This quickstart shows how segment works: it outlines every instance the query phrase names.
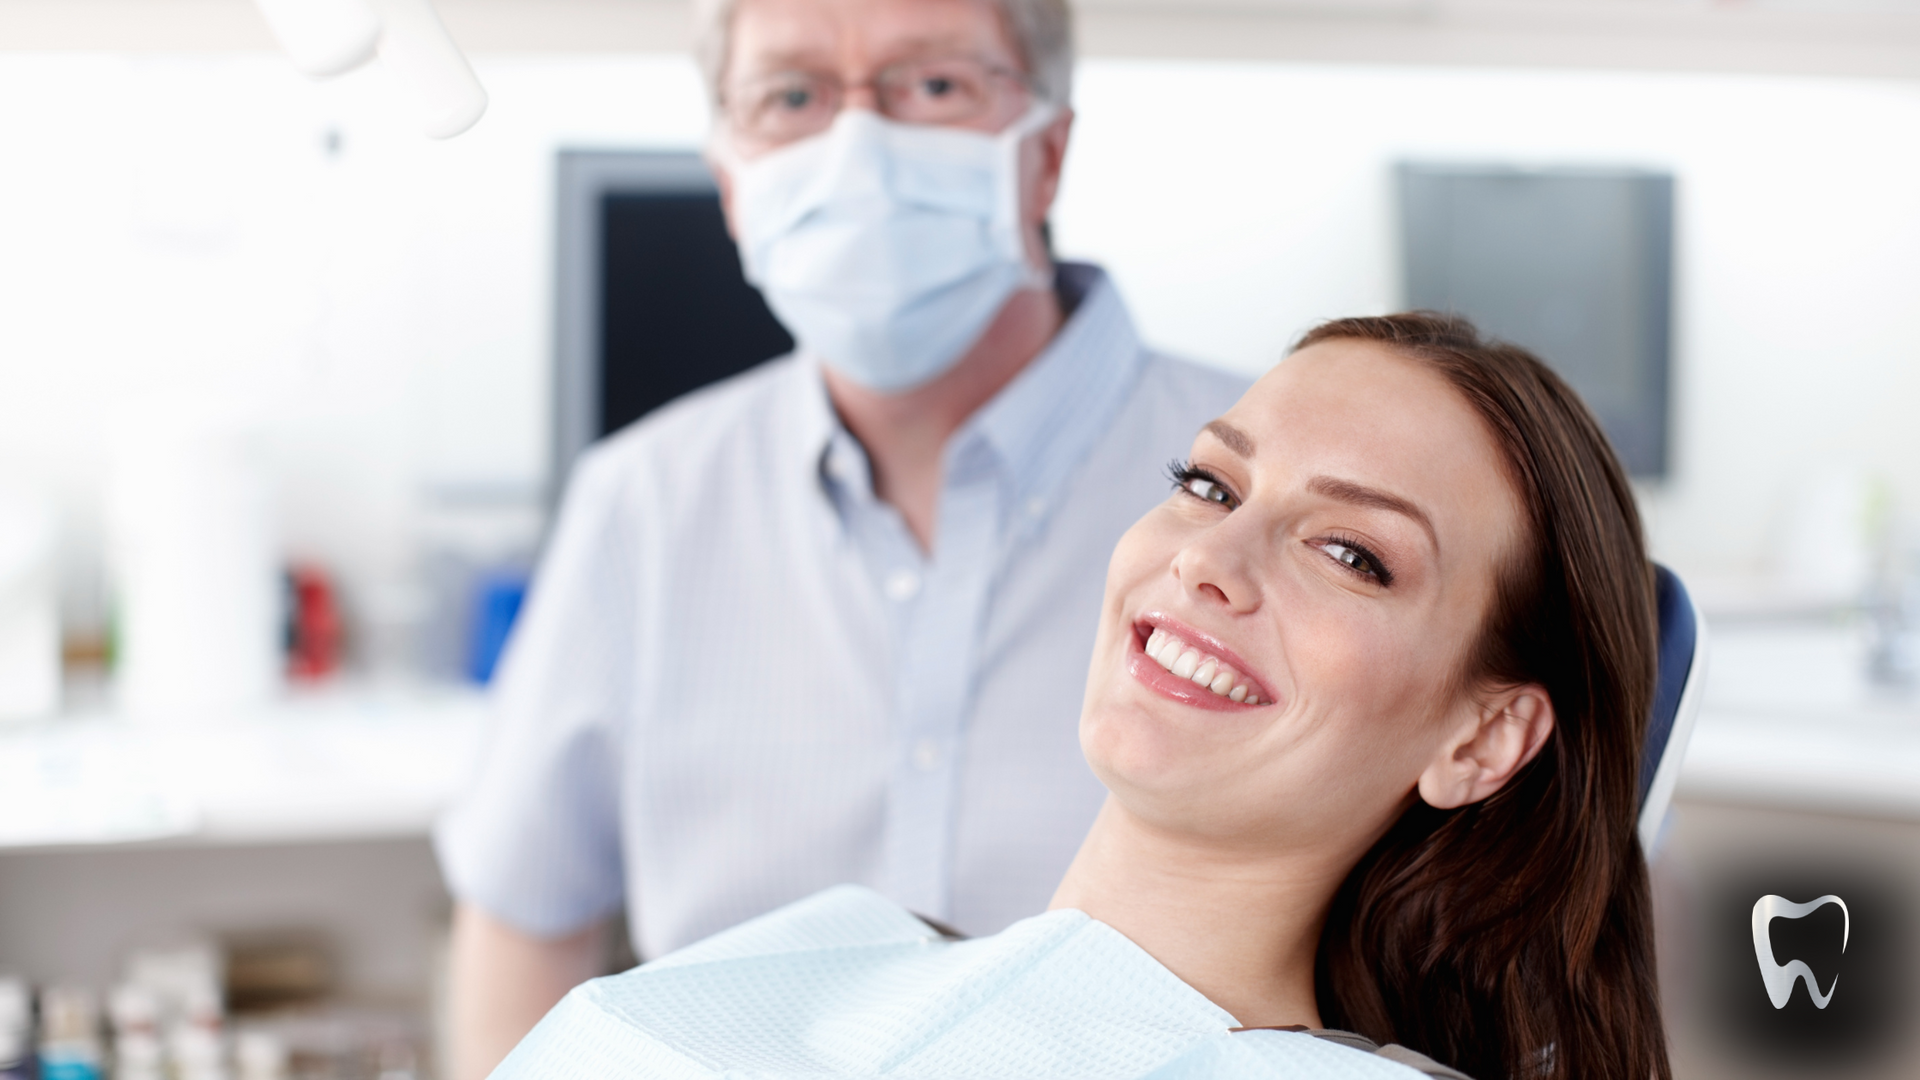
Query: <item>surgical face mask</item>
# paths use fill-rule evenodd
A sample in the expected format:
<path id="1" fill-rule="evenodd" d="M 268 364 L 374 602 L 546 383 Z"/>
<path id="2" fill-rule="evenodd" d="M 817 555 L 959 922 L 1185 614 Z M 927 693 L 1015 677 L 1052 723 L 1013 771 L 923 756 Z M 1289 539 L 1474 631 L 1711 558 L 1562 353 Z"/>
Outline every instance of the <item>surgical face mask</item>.
<path id="1" fill-rule="evenodd" d="M 1019 154 L 1023 140 L 1053 120 L 1054 108 L 1040 104 L 1000 134 L 893 122 L 865 110 L 844 110 L 829 131 L 746 162 L 725 161 L 732 176 L 734 207 L 746 275 L 802 346 L 857 383 L 886 393 L 923 385 L 952 367 L 980 336 L 1013 292 L 1048 286 L 1051 275 L 1028 260 L 1021 223 Z"/>

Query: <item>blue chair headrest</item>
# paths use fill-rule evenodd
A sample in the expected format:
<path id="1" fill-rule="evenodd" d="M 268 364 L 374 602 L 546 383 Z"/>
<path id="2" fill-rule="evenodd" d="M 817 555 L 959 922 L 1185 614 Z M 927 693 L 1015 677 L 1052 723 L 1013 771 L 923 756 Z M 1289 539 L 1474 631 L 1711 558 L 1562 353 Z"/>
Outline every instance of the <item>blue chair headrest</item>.
<path id="1" fill-rule="evenodd" d="M 1650 724 L 1644 746 L 1639 778 L 1639 795 L 1643 806 L 1651 789 L 1655 774 L 1669 746 L 1682 697 L 1694 662 L 1697 634 L 1692 603 L 1685 588 L 1669 569 L 1655 564 L 1658 628 L 1657 677 Z"/>
<path id="2" fill-rule="evenodd" d="M 1644 849 L 1653 852 L 1678 778 L 1679 761 L 1690 738 L 1694 715 L 1698 710 L 1698 694 L 1688 692 L 1703 680 L 1705 629 L 1683 584 L 1669 569 L 1654 565 L 1658 629 L 1656 686 L 1639 774 L 1640 833 Z"/>

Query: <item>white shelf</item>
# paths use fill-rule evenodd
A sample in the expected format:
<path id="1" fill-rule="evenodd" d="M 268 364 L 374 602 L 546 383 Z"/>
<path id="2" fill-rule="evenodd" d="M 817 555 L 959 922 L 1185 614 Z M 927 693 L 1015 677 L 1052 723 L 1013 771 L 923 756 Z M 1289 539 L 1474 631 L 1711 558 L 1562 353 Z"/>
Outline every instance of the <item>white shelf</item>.
<path id="1" fill-rule="evenodd" d="M 1705 699 L 1678 785 L 1681 797 L 1796 807 L 1920 821 L 1920 694 L 1875 688 L 1866 678 L 1866 640 L 1862 627 L 1846 625 L 1746 626 L 1713 626 Z"/>
<path id="2" fill-rule="evenodd" d="M 485 719 L 485 700 L 476 690 L 414 687 L 382 690 L 351 688 L 291 696 L 270 706 L 196 720 L 137 723 L 105 712 L 0 728 L 0 851 L 103 844 L 227 844 L 423 835 L 464 780 L 477 751 Z"/>

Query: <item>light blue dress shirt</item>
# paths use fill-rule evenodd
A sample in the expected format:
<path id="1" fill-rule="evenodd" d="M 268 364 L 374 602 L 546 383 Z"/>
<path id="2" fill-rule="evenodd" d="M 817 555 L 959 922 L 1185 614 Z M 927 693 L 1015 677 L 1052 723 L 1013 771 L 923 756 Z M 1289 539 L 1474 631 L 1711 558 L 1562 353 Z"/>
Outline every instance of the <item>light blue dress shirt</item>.
<path id="1" fill-rule="evenodd" d="M 1393 1059 L 1300 1033 L 1270 1030 L 1231 1032 L 1237 1021 L 1115 930 L 1078 911 L 1060 910 L 1031 917 L 988 939 L 948 942 L 901 908 L 862 888 L 842 885 L 624 974 L 590 982 L 573 990 L 505 1059 L 491 1080 L 597 1080 L 608 1077 L 690 1080 L 856 1077 L 932 1080 L 1424 1080 L 1422 1073 Z"/>
<path id="2" fill-rule="evenodd" d="M 839 423 L 814 360 L 786 357 L 675 402 L 601 443 L 582 458 L 494 686 L 492 730 L 476 778 L 436 830 L 442 867 L 456 896 L 533 935 L 563 934 L 626 905 L 637 949 L 655 957 L 834 884 L 856 882 L 970 933 L 990 933 L 1043 909 L 1104 797 L 1078 749 L 1077 723 L 1109 554 L 1123 531 L 1169 492 L 1163 466 L 1245 390 L 1244 379 L 1146 352 L 1113 285 L 1094 267 L 1063 266 L 1062 290 L 1078 301 L 1053 343 L 949 440 L 932 554 L 922 553 L 897 511 L 875 497 L 864 451 Z"/>

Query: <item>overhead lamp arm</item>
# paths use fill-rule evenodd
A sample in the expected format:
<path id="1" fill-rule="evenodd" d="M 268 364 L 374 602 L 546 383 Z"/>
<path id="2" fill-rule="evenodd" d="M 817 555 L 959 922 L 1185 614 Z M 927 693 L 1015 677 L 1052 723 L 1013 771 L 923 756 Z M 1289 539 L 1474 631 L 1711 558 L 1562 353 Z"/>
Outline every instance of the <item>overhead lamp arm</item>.
<path id="1" fill-rule="evenodd" d="M 469 63 L 447 31 L 428 0 L 255 0 L 257 6 L 296 68 L 315 78 L 329 78 L 355 69 L 377 57 L 408 93 L 419 126 L 428 136 L 445 140 L 468 130 L 485 113 L 488 97 Z"/>

